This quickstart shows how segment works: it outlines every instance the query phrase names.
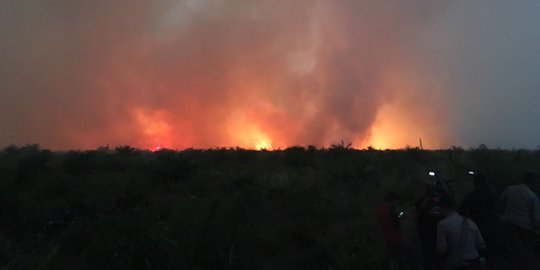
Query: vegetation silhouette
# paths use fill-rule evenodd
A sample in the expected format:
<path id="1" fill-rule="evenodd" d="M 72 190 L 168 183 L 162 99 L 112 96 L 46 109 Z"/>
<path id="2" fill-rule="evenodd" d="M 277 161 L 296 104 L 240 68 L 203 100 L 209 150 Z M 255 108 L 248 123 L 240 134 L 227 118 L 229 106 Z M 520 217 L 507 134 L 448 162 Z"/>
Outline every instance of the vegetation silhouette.
<path id="1" fill-rule="evenodd" d="M 485 172 L 497 190 L 519 182 L 522 172 L 540 165 L 540 150 L 503 150 L 482 148 L 465 150 L 459 147 L 443 150 L 429 151 L 413 148 L 398 150 L 352 149 L 349 144 L 341 143 L 327 148 L 297 146 L 275 151 L 259 151 L 233 148 L 145 151 L 128 146 L 102 147 L 95 150 L 58 152 L 42 149 L 39 145 L 9 146 L 0 151 L 0 205 L 1 209 L 0 248 L 0 269 L 329 269 L 384 269 L 386 262 L 384 246 L 375 216 L 375 207 L 389 190 L 399 191 L 405 213 L 411 213 L 414 200 L 424 192 L 425 175 L 429 169 L 455 180 L 456 195 L 458 199 L 472 189 L 472 183 L 465 173 L 471 169 Z M 404 220 L 404 230 L 415 231 L 411 218 Z"/>

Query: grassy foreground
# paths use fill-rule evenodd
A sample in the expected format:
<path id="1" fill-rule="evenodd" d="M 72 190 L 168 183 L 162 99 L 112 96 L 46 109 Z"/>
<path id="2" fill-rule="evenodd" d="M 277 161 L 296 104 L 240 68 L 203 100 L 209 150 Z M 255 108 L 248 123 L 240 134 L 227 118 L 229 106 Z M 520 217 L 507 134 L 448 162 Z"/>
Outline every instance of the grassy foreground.
<path id="1" fill-rule="evenodd" d="M 254 151 L 239 149 L 226 149 L 147 152 L 124 146 L 114 149 L 102 148 L 90 151 L 50 152 L 35 145 L 21 147 L 11 146 L 0 151 L 0 269 L 385 269 L 386 257 L 373 211 L 387 191 L 395 191 L 402 195 L 402 205 L 410 214 L 413 201 L 423 194 L 427 170 L 437 170 L 443 178 L 455 179 L 458 200 L 473 187 L 466 173 L 470 169 L 484 172 L 497 189 L 519 182 L 521 174 L 527 170 L 540 168 L 540 151 L 474 149 L 466 151 L 457 148 L 437 151 L 409 149 L 391 151 L 355 150 L 340 146 L 324 149 L 296 147 L 275 151 Z M 410 217 L 406 226 L 412 231 Z"/>

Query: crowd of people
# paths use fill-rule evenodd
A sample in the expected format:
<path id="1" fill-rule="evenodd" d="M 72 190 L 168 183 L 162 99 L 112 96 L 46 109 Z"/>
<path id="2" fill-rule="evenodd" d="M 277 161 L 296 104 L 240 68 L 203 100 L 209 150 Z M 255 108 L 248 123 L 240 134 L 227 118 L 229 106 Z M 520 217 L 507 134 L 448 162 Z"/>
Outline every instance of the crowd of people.
<path id="1" fill-rule="evenodd" d="M 399 269 L 449 270 L 454 269 L 476 270 L 483 269 L 540 269 L 535 255 L 535 247 L 537 249 L 540 230 L 540 200 L 534 191 L 540 190 L 540 181 L 537 175 L 531 172 L 525 173 L 521 184 L 508 187 L 499 195 L 489 182 L 485 175 L 469 172 L 473 180 L 474 190 L 466 195 L 458 206 L 450 181 L 442 181 L 434 172 L 430 172 L 424 195 L 416 201 L 414 216 L 420 245 L 417 249 L 403 233 L 401 223 L 403 212 L 398 211 L 396 207 L 399 196 L 391 191 L 377 210 L 377 217 L 383 233 L 390 256 Z"/>

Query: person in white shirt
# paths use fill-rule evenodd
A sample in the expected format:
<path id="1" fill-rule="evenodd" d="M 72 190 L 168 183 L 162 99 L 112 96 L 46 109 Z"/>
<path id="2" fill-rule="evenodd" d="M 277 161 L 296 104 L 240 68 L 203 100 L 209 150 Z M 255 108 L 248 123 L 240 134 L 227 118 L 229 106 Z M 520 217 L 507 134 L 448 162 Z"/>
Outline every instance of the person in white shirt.
<path id="1" fill-rule="evenodd" d="M 501 218 L 506 227 L 507 232 L 513 241 L 506 243 L 512 246 L 513 254 L 511 257 L 515 264 L 519 264 L 521 269 L 531 269 L 535 267 L 531 266 L 533 259 L 533 241 L 537 236 L 537 232 L 540 231 L 540 204 L 538 196 L 532 191 L 538 184 L 538 178 L 535 173 L 529 172 L 524 175 L 522 184 L 507 187 L 502 194 L 498 204 L 498 208 L 502 208 L 503 212 Z"/>
<path id="2" fill-rule="evenodd" d="M 484 240 L 476 224 L 471 220 L 460 215 L 455 211 L 456 207 L 455 201 L 450 197 L 447 196 L 440 199 L 441 214 L 447 216 L 437 224 L 437 253 L 440 255 L 441 269 L 449 269 L 472 270 L 481 269 L 480 258 L 486 248 Z"/>
<path id="3" fill-rule="evenodd" d="M 538 184 L 536 175 L 533 173 L 526 173 L 522 184 L 507 187 L 502 194 L 499 202 L 502 206 L 504 210 L 502 217 L 508 223 L 518 228 L 532 232 L 540 230 L 540 205 L 538 197 L 532 190 L 533 187 Z"/>

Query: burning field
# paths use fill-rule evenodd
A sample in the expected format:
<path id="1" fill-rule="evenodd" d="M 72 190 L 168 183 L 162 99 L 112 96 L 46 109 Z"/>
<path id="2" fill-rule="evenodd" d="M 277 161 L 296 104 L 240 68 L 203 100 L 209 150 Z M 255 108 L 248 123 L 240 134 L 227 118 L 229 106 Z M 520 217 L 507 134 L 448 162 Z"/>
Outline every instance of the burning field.
<path id="1" fill-rule="evenodd" d="M 4 90 L 0 121 L 7 128 L 0 136 L 0 144 L 36 143 L 55 149 L 91 149 L 103 145 L 127 144 L 142 148 L 183 148 L 241 147 L 253 149 L 281 149 L 295 145 L 327 146 L 341 140 L 352 142 L 354 147 L 397 148 L 417 144 L 421 136 L 429 149 L 449 146 L 453 134 L 448 134 L 447 106 L 443 100 L 445 85 L 435 81 L 422 65 L 416 43 L 434 16 L 443 12 L 446 6 L 425 1 L 414 1 L 406 6 L 392 1 L 311 1 L 303 2 L 247 1 L 160 1 L 93 1 L 88 3 L 65 1 L 7 1 L 0 12 L 2 64 L 0 76 Z"/>

